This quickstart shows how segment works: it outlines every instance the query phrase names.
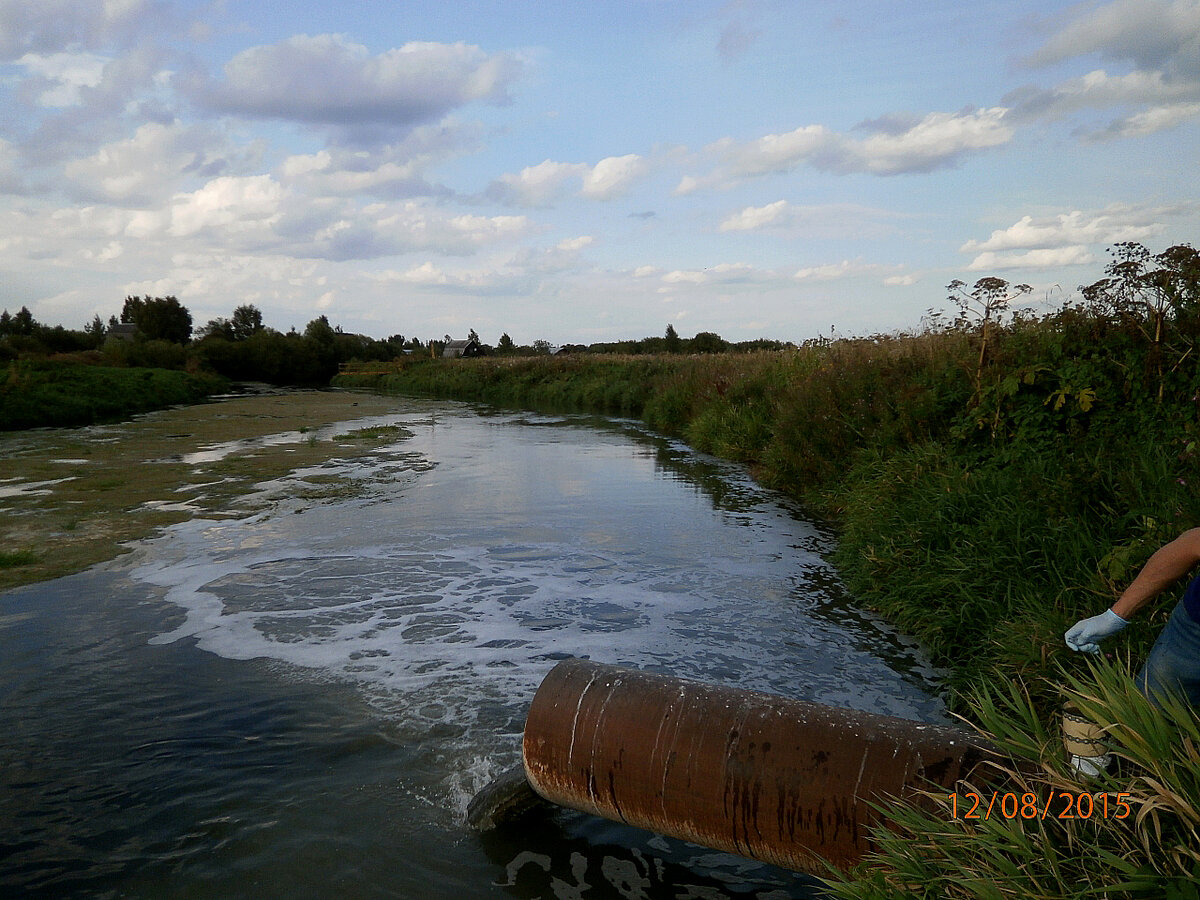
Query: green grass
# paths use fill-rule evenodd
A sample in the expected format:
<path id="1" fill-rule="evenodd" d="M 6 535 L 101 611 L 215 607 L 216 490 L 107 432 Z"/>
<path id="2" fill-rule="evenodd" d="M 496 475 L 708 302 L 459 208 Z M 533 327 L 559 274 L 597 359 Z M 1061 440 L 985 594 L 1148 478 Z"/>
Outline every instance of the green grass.
<path id="1" fill-rule="evenodd" d="M 0 569 L 14 568 L 22 566 L 32 565 L 38 562 L 39 556 L 34 552 L 30 550 L 8 551 L 0 550 Z"/>
<path id="2" fill-rule="evenodd" d="M 47 360 L 17 360 L 0 367 L 0 431 L 51 426 L 77 426 L 122 419 L 134 414 L 181 404 L 194 403 L 227 387 L 223 379 L 167 369 L 117 368 Z"/>
<path id="3" fill-rule="evenodd" d="M 971 700 L 981 729 L 1005 757 L 1005 779 L 1000 786 L 964 785 L 959 794 L 974 792 L 985 799 L 1010 792 L 1009 815 L 954 815 L 946 792 L 924 794 L 925 807 L 912 802 L 889 806 L 889 824 L 872 832 L 877 852 L 854 871 L 829 878 L 832 895 L 843 900 L 1018 898 L 1025 900 L 1109 897 L 1198 899 L 1200 884 L 1200 716 L 1176 699 L 1153 707 L 1134 688 L 1127 662 L 1095 663 L 1054 671 L 1053 687 L 1060 699 L 1071 699 L 1090 721 L 1104 725 L 1114 765 L 1097 779 L 1082 780 L 1067 765 L 1059 728 L 1049 727 L 1025 683 L 983 685 Z"/>

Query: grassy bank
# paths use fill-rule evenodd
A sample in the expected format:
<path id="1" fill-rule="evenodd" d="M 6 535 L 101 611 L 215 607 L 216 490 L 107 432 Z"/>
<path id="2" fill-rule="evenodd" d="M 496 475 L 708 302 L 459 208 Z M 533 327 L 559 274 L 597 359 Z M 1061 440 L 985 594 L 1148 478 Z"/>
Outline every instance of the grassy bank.
<path id="1" fill-rule="evenodd" d="M 120 368 L 48 359 L 44 360 L 15 360 L 0 368 L 0 431 L 51 426 L 76 426 L 116 420 L 138 413 L 180 404 L 193 403 L 228 387 L 228 382 L 219 377 L 157 368 Z"/>
<path id="2" fill-rule="evenodd" d="M 976 384 L 977 337 L 962 330 L 837 343 L 780 353 L 731 356 L 591 357 L 412 361 L 390 372 L 343 373 L 337 384 L 556 411 L 585 411 L 635 417 L 706 452 L 747 463 L 762 482 L 792 495 L 839 527 L 837 563 L 858 598 L 925 642 L 938 661 L 951 667 L 956 691 L 997 672 L 1039 677 L 1058 658 L 1073 663 L 1060 637 L 1070 622 L 1103 609 L 1150 552 L 1182 528 L 1200 522 L 1196 451 L 1196 369 L 1176 370 L 1162 396 L 1125 357 L 1112 352 L 1124 335 L 1092 317 L 1071 313 L 1033 322 L 1018 322 L 993 335 L 992 358 Z M 1130 629 L 1128 644 L 1142 653 L 1170 608 L 1166 604 Z"/>

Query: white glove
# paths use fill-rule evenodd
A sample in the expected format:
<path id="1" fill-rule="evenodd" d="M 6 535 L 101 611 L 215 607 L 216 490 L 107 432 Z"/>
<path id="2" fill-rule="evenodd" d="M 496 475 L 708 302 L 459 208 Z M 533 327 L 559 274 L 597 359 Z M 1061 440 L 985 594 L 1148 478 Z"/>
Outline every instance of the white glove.
<path id="1" fill-rule="evenodd" d="M 1076 652 L 1100 653 L 1098 642 L 1115 634 L 1124 628 L 1128 623 L 1110 609 L 1099 615 L 1079 621 L 1065 633 L 1066 645 Z"/>

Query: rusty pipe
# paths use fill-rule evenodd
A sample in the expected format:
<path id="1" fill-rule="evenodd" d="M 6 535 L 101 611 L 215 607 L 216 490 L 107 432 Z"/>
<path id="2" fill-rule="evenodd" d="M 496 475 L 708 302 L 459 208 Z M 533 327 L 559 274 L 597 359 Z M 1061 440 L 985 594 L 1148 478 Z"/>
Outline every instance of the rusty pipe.
<path id="1" fill-rule="evenodd" d="M 951 787 L 991 755 L 978 738 L 966 731 L 686 680 L 572 658 L 558 664 L 545 678 L 532 701 L 523 736 L 523 761 L 527 779 L 537 793 L 552 803 L 803 872 L 826 873 L 823 859 L 842 869 L 854 864 L 870 849 L 868 832 L 880 817 L 870 804 L 889 796 L 911 797 L 932 784 Z"/>

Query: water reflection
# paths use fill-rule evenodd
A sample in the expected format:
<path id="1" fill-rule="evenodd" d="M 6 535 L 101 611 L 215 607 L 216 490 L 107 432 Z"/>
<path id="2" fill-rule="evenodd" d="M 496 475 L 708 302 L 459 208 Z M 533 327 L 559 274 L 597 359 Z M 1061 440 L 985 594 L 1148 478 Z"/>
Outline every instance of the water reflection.
<path id="1" fill-rule="evenodd" d="M 525 710 L 541 679 L 560 658 L 578 656 L 931 722 L 944 715 L 919 648 L 853 607 L 823 557 L 830 535 L 734 466 L 710 460 L 625 422 L 480 412 L 463 405 L 403 402 L 385 421 L 411 433 L 361 458 L 334 460 L 258 485 L 247 515 L 185 521 L 106 569 L 0 596 L 0 696 L 17 727 L 0 737 L 8 809 L 22 817 L 13 844 L 0 845 L 0 886 L 102 892 L 188 896 L 290 896 L 316 878 L 327 896 L 712 897 L 805 897 L 807 878 L 562 811 L 481 838 L 465 829 L 466 802 L 489 780 L 517 760 Z"/>

